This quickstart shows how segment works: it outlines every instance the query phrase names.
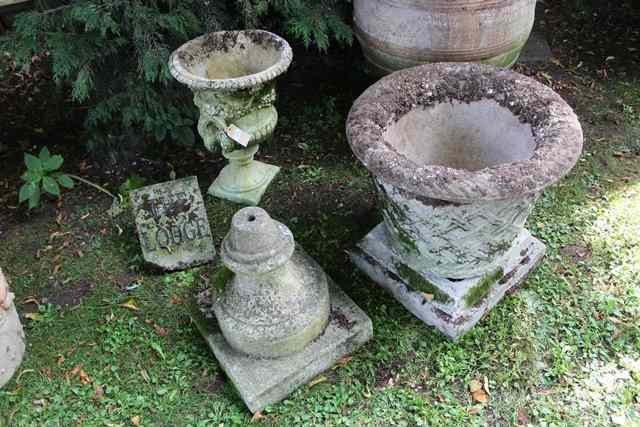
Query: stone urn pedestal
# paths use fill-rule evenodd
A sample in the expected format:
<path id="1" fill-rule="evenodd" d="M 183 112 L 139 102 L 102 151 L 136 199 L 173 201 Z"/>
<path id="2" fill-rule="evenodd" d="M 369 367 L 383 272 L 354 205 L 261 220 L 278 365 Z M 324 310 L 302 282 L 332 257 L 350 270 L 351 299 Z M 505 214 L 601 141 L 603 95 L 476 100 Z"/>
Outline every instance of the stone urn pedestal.
<path id="1" fill-rule="evenodd" d="M 25 336 L 13 301 L 14 295 L 9 292 L 8 283 L 1 269 L 0 270 L 0 388 L 7 384 L 14 374 L 20 365 L 24 356 L 25 348 Z"/>
<path id="2" fill-rule="evenodd" d="M 366 236 L 351 254 L 356 265 L 383 287 L 416 316 L 455 340 L 464 334 L 510 290 L 517 286 L 542 258 L 546 247 L 523 227 L 539 194 L 571 170 L 580 156 L 582 145 L 582 129 L 572 109 L 551 89 L 527 77 L 488 65 L 443 63 L 416 67 L 391 74 L 370 87 L 354 104 L 347 120 L 347 136 L 353 151 L 373 175 L 381 201 L 384 221 Z"/>
<path id="3" fill-rule="evenodd" d="M 292 60 L 292 51 L 288 43 L 280 37 L 267 31 L 248 30 L 244 31 L 227 31 L 210 33 L 185 43 L 172 54 L 170 60 L 170 71 L 175 78 L 189 87 L 194 92 L 194 102 L 200 111 L 198 130 L 208 151 L 215 152 L 221 148 L 223 156 L 229 161 L 207 192 L 213 196 L 248 205 L 257 205 L 269 184 L 279 171 L 279 167 L 252 160 L 260 144 L 270 138 L 277 124 L 278 116 L 275 106 L 275 79 L 287 70 Z"/>
<path id="4" fill-rule="evenodd" d="M 199 296 L 192 312 L 192 316 L 224 370 L 251 411 L 256 412 L 283 399 L 299 386 L 309 381 L 372 337 L 372 321 L 353 302 L 294 241 L 293 235 L 287 227 L 272 219 L 262 208 L 243 208 L 234 215 L 230 230 L 221 247 L 222 262 L 231 273 L 222 290 L 209 290 Z M 218 324 L 212 322 L 214 315 Z"/>

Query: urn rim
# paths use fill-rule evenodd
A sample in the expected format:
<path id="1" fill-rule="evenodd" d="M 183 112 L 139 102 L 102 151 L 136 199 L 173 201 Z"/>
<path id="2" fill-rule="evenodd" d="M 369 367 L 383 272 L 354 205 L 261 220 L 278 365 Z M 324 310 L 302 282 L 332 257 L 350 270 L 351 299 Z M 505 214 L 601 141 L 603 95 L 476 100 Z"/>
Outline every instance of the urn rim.
<path id="1" fill-rule="evenodd" d="M 485 64 L 457 63 L 439 63 L 419 66 L 395 72 L 381 79 L 369 88 L 356 100 L 349 113 L 346 126 L 347 138 L 354 154 L 376 178 L 420 196 L 460 203 L 471 203 L 482 200 L 497 200 L 538 193 L 568 173 L 578 160 L 582 151 L 583 133 L 577 117 L 570 106 L 550 88 L 530 78 L 512 71 Z M 419 164 L 395 148 L 385 140 L 385 132 L 408 113 L 418 108 L 428 108 L 446 102 L 457 101 L 468 104 L 484 100 L 492 101 L 509 110 L 523 123 L 530 125 L 535 146 L 531 158 L 494 165 L 477 170 L 471 170 L 432 164 Z"/>
<path id="2" fill-rule="evenodd" d="M 288 42 L 283 38 L 273 33 L 263 30 L 240 30 L 236 31 L 221 31 L 208 33 L 186 42 L 172 53 L 169 60 L 169 69 L 174 78 L 194 90 L 202 90 L 211 89 L 225 91 L 235 91 L 255 87 L 273 80 L 288 70 L 293 58 L 293 52 Z M 233 40 L 233 46 L 225 45 L 224 50 L 235 49 L 235 42 L 239 36 L 249 37 L 254 45 L 260 45 L 269 47 L 279 55 L 276 62 L 265 69 L 255 73 L 237 77 L 217 79 L 210 79 L 193 73 L 187 64 L 187 60 L 214 54 L 214 52 L 223 50 L 220 48 L 216 49 L 215 44 L 209 41 L 217 39 L 220 43 L 228 43 L 228 40 Z M 200 50 L 199 54 L 191 52 Z"/>

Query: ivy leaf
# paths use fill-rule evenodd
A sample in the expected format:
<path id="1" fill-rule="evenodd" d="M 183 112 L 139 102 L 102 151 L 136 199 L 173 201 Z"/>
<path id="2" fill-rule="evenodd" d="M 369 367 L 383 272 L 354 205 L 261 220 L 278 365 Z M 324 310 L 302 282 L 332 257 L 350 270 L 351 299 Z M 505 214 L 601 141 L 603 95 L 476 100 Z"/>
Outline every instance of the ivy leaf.
<path id="1" fill-rule="evenodd" d="M 60 155 L 55 155 L 44 161 L 42 163 L 44 170 L 49 171 L 54 171 L 59 169 L 62 165 L 64 161 L 63 157 Z"/>
<path id="2" fill-rule="evenodd" d="M 60 188 L 57 182 L 52 178 L 48 176 L 44 176 L 42 181 L 43 189 L 48 193 L 55 196 L 60 196 Z"/>
<path id="3" fill-rule="evenodd" d="M 27 153 L 25 153 L 24 157 L 24 161 L 28 169 L 35 172 L 39 172 L 43 169 L 41 160 L 39 158 Z"/>
<path id="4" fill-rule="evenodd" d="M 41 150 L 38 157 L 39 157 L 42 162 L 45 162 L 51 158 L 51 155 L 47 147 L 46 146 L 41 149 Z"/>
<path id="5" fill-rule="evenodd" d="M 19 193 L 19 203 L 22 203 L 27 200 L 30 199 L 33 194 L 37 189 L 38 191 L 38 186 L 37 184 L 32 182 L 28 182 L 21 186 Z"/>
<path id="6" fill-rule="evenodd" d="M 60 185 L 65 188 L 70 189 L 74 187 L 74 183 L 73 180 L 67 175 L 65 174 L 61 174 L 57 176 L 57 180 Z"/>
<path id="7" fill-rule="evenodd" d="M 40 190 L 39 186 L 36 187 L 38 187 L 29 198 L 28 207 L 30 209 L 32 209 L 38 206 L 40 201 Z"/>

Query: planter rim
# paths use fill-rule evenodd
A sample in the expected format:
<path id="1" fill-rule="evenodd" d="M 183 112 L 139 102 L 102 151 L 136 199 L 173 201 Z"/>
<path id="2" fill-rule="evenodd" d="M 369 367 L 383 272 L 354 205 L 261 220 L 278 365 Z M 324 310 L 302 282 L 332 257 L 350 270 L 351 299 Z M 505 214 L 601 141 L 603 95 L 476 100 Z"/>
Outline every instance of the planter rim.
<path id="1" fill-rule="evenodd" d="M 199 90 L 210 89 L 225 91 L 235 91 L 250 88 L 271 81 L 288 70 L 293 58 L 293 52 L 288 42 L 283 38 L 270 32 L 262 30 L 241 30 L 237 31 L 223 31 L 208 33 L 186 42 L 172 53 L 169 60 L 170 71 L 175 79 L 193 89 Z M 224 79 L 209 79 L 192 73 L 186 65 L 187 60 L 214 54 L 221 49 L 216 49 L 213 41 L 206 47 L 207 42 L 217 39 L 224 43 L 233 43 L 232 49 L 240 35 L 250 38 L 257 45 L 270 45 L 279 55 L 278 61 L 266 69 L 256 73 L 240 77 Z M 198 50 L 202 50 L 198 53 L 193 53 Z"/>
<path id="2" fill-rule="evenodd" d="M 471 203 L 476 201 L 506 199 L 539 192 L 568 173 L 578 160 L 582 151 L 583 133 L 577 117 L 569 105 L 550 88 L 530 78 L 512 71 L 483 64 L 459 63 L 439 63 L 423 65 L 395 72 L 383 78 L 370 87 L 356 100 L 349 113 L 346 126 L 347 139 L 355 155 L 376 178 L 424 197 L 462 203 Z M 385 131 L 407 113 L 416 108 L 428 108 L 440 103 L 454 100 L 467 103 L 491 99 L 509 110 L 524 123 L 531 125 L 535 148 L 531 159 L 500 164 L 474 171 L 438 165 L 419 165 L 387 143 L 384 138 Z"/>

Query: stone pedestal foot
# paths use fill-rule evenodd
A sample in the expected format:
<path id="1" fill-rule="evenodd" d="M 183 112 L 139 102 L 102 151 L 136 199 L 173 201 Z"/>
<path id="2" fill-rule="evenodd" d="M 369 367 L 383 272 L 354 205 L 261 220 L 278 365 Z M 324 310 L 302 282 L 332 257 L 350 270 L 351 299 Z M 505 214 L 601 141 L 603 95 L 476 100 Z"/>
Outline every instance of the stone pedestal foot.
<path id="1" fill-rule="evenodd" d="M 372 323 L 368 316 L 328 277 L 331 309 L 328 324 L 323 332 L 300 352 L 277 358 L 263 358 L 252 356 L 236 351 L 228 344 L 216 323 L 210 302 L 216 297 L 199 298 L 192 303 L 191 311 L 192 318 L 227 375 L 252 413 L 262 410 L 268 405 L 281 401 L 296 389 L 332 366 L 340 359 L 355 350 L 372 337 Z M 315 262 L 305 255 L 309 262 Z"/>
<path id="2" fill-rule="evenodd" d="M 433 326 L 450 338 L 456 340 L 467 332 L 511 290 L 523 282 L 528 273 L 534 269 L 545 253 L 545 245 L 523 229 L 499 264 L 496 270 L 483 276 L 452 280 L 410 266 L 392 251 L 385 226 L 382 222 L 364 238 L 350 254 L 354 263 L 374 281 L 386 289 L 406 308 L 426 324 Z"/>
<path id="3" fill-rule="evenodd" d="M 253 160 L 253 158 L 259 147 L 256 145 L 246 149 L 238 150 L 228 153 L 223 154 L 229 160 L 229 164 L 225 166 L 208 191 L 210 195 L 244 205 L 257 206 L 270 183 L 278 173 L 281 168 Z"/>

